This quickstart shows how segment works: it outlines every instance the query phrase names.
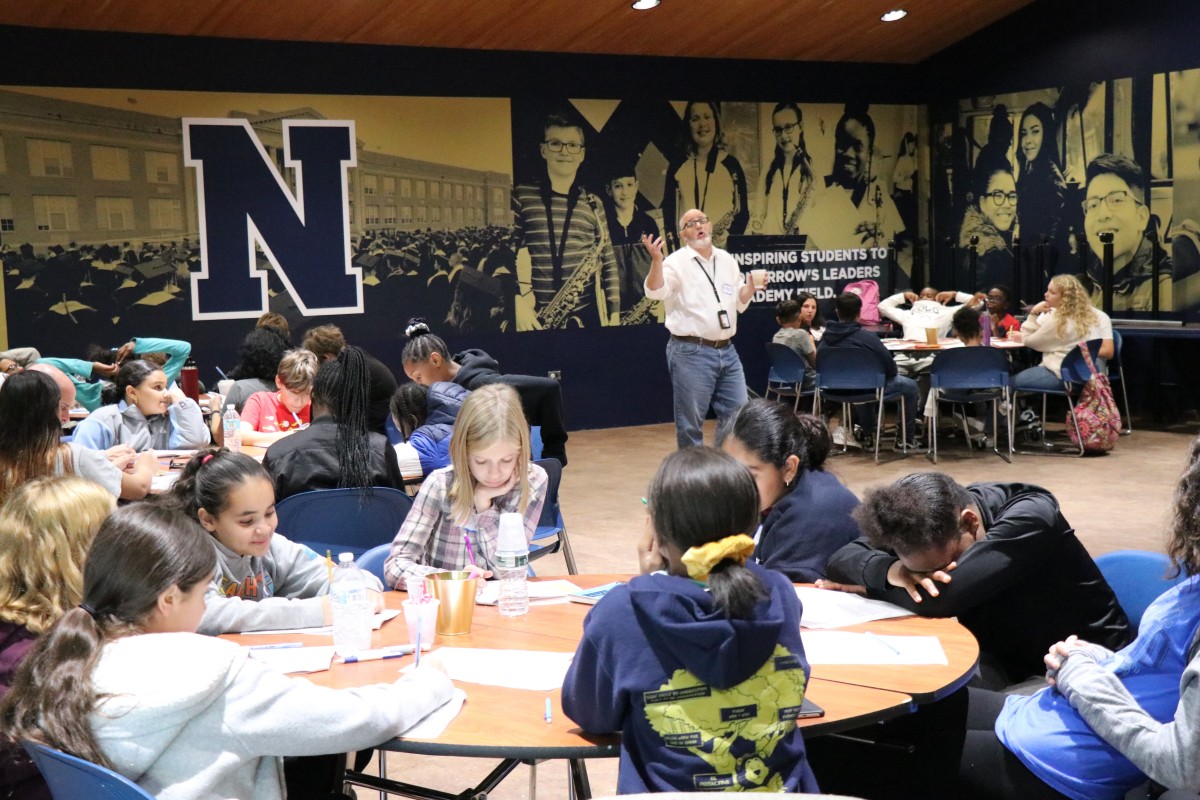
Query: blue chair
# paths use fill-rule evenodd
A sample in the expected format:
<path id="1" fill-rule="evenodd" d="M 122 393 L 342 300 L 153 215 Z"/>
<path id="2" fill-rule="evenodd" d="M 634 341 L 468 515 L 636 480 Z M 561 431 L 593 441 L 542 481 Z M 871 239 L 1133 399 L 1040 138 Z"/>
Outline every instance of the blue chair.
<path id="1" fill-rule="evenodd" d="M 1013 388 L 1013 404 L 1016 405 L 1016 398 L 1022 394 L 1033 394 L 1042 396 L 1042 429 L 1040 442 L 1041 448 L 1037 450 L 1021 450 L 1017 452 L 1028 455 L 1068 455 L 1082 457 L 1085 453 L 1074 408 L 1073 398 L 1077 390 L 1090 379 L 1091 375 L 1083 358 L 1079 347 L 1073 347 L 1063 360 L 1060 368 L 1061 386 L 1054 388 Z M 1048 419 L 1047 414 L 1048 400 L 1050 396 L 1061 397 L 1065 399 L 1067 407 L 1067 416 L 1075 430 L 1078 446 L 1057 448 L 1046 441 L 1045 434 Z M 1102 340 L 1089 340 L 1086 344 L 1095 365 Z"/>
<path id="2" fill-rule="evenodd" d="M 352 552 L 357 558 L 369 549 L 381 544 L 391 543 L 412 506 L 412 499 L 402 491 L 390 488 L 375 487 L 367 489 L 330 489 L 305 492 L 285 498 L 276 505 L 279 531 L 289 539 L 307 545 L 319 554 Z"/>
<path id="3" fill-rule="evenodd" d="M 1002 351 L 986 347 L 965 347 L 940 352 L 930 367 L 931 390 L 934 394 L 934 415 L 930 437 L 930 459 L 937 464 L 937 434 L 940 403 L 964 404 L 986 402 L 992 403 L 992 429 L 994 441 L 993 451 L 1010 464 L 1013 449 L 1013 425 L 1006 419 L 1008 434 L 1008 453 L 998 450 L 999 420 L 999 408 L 1002 403 L 1009 407 L 1009 373 L 1008 360 Z M 970 434 L 964 412 L 963 419 L 964 437 L 969 446 Z"/>
<path id="4" fill-rule="evenodd" d="M 1113 329 L 1114 355 L 1108 362 L 1107 366 L 1110 385 L 1120 384 L 1124 411 L 1122 435 L 1128 435 L 1132 433 L 1132 424 L 1126 387 L 1125 377 L 1123 371 L 1123 361 L 1122 357 L 1123 339 L 1119 330 Z"/>
<path id="5" fill-rule="evenodd" d="M 384 565 L 391 549 L 392 543 L 387 543 L 377 545 L 369 549 L 356 559 L 357 566 L 361 569 L 372 574 L 380 580 L 386 588 L 388 584 L 384 574 Z"/>
<path id="6" fill-rule="evenodd" d="M 817 362 L 817 388 L 815 405 L 818 413 L 827 400 L 842 405 L 842 425 L 849 430 L 850 406 L 875 402 L 877 410 L 875 445 L 875 463 L 879 463 L 879 442 L 882 437 L 883 401 L 899 400 L 899 410 L 897 439 L 907 446 L 907 437 L 903 422 L 905 418 L 905 404 L 902 394 L 897 390 L 886 392 L 887 377 L 875 354 L 867 350 L 854 347 L 827 347 L 818 349 Z M 844 442 L 842 452 L 846 453 L 848 444 Z"/>
<path id="7" fill-rule="evenodd" d="M 54 800 L 79 800 L 84 797 L 90 800 L 154 800 L 154 796 L 126 778 L 109 769 L 43 745 L 23 740 L 23 745 L 44 777 Z"/>
<path id="8" fill-rule="evenodd" d="M 804 358 L 786 345 L 772 342 L 765 345 L 770 365 L 767 387 L 762 397 L 769 399 L 773 391 L 779 401 L 786 396 L 794 396 L 793 410 L 797 411 L 800 398 L 805 395 L 815 397 L 815 385 L 805 390 L 804 383 L 807 365 Z"/>
<path id="9" fill-rule="evenodd" d="M 1166 577 L 1170 566 L 1170 557 L 1158 552 L 1135 550 L 1122 550 L 1102 554 L 1094 560 L 1105 579 L 1113 590 L 1122 608 L 1133 625 L 1138 626 L 1145 609 L 1163 593 L 1188 577 L 1182 570 L 1174 579 Z"/>
<path id="10" fill-rule="evenodd" d="M 530 562 L 562 550 L 569 575 L 576 575 L 578 571 L 561 512 L 558 496 L 562 473 L 562 465 L 555 459 L 542 459 L 534 462 L 543 468 L 548 475 L 547 493 L 538 525 L 533 538 L 533 547 L 530 552 Z M 553 539 L 551 543 L 538 546 L 540 542 Z"/>

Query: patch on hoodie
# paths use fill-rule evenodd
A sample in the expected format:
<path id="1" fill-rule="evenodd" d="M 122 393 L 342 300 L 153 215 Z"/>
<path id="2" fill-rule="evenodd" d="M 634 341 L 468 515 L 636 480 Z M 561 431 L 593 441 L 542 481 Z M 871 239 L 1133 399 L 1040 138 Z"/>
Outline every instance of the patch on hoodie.
<path id="1" fill-rule="evenodd" d="M 643 693 L 644 711 L 651 728 L 661 737 L 665 748 L 688 750 L 712 770 L 694 773 L 691 780 L 695 789 L 719 789 L 728 788 L 784 790 L 785 775 L 775 770 L 771 757 L 777 746 L 796 729 L 796 715 L 789 710 L 800 708 L 807 681 L 799 659 L 781 644 L 777 644 L 773 655 L 751 676 L 734 687 L 722 690 L 707 686 L 688 670 L 677 670 L 658 690 Z"/>

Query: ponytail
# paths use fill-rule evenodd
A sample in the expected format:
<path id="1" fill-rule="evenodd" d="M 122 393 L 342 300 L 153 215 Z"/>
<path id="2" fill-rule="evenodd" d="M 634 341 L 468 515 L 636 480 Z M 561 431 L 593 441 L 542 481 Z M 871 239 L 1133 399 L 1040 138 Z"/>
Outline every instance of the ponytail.
<path id="1" fill-rule="evenodd" d="M 110 768 L 96 741 L 89 721 L 102 697 L 98 697 L 91 676 L 104 645 L 122 636 L 140 633 L 162 594 L 173 586 L 187 593 L 203 581 L 211 580 L 217 557 L 208 537 L 196 522 L 174 509 L 143 503 L 118 509 L 103 523 L 93 542 L 85 568 L 83 603 L 65 613 L 36 643 L 20 664 L 9 692 L 0 703 L 0 726 L 11 741 L 31 739 Z"/>
<path id="2" fill-rule="evenodd" d="M 200 450 L 189 460 L 169 492 L 159 496 L 158 504 L 176 509 L 195 520 L 201 507 L 213 515 L 219 514 L 228 505 L 228 496 L 232 489 L 250 478 L 259 477 L 271 482 L 270 475 L 260 463 L 248 455 L 234 452 L 224 447 L 209 447 Z"/>
<path id="3" fill-rule="evenodd" d="M 326 362 L 319 368 L 313 384 L 313 402 L 331 411 L 337 424 L 336 449 L 340 472 L 338 488 L 368 488 L 373 485 L 369 464 L 369 441 L 367 423 L 367 414 L 370 384 L 370 376 L 362 349 L 347 345 L 335 359 Z"/>
<path id="4" fill-rule="evenodd" d="M 694 447 L 675 451 L 665 458 L 651 483 L 647 505 L 654 529 L 660 540 L 672 544 L 682 552 L 690 574 L 698 580 L 706 576 L 714 605 L 730 618 L 745 619 L 750 617 L 756 604 L 769 596 L 759 577 L 743 564 L 753 550 L 752 534 L 758 523 L 759 500 L 756 485 L 748 470 L 726 453 L 707 447 Z"/>

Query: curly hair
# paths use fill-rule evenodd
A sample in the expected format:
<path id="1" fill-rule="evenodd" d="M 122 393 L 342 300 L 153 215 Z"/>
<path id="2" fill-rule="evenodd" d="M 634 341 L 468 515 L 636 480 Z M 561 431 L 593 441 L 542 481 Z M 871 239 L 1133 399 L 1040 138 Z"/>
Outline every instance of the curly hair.
<path id="1" fill-rule="evenodd" d="M 257 327 L 246 335 L 239 347 L 239 363 L 227 374 L 230 379 L 237 380 L 256 378 L 269 384 L 273 383 L 281 359 L 290 346 L 288 340 L 274 327 Z"/>
<path id="2" fill-rule="evenodd" d="M 83 567 L 88 549 L 97 531 L 115 507 L 115 498 L 98 484 L 75 476 L 43 476 L 27 482 L 12 494 L 0 509 L 0 619 L 26 628 L 36 634 L 42 633 L 69 609 L 81 602 L 83 586 Z"/>
<path id="3" fill-rule="evenodd" d="M 1068 325 L 1073 325 L 1077 336 L 1085 336 L 1097 321 L 1098 317 L 1095 307 L 1091 304 L 1088 293 L 1080 281 L 1072 275 L 1060 274 L 1052 277 L 1049 283 L 1061 292 L 1062 299 L 1054 314 L 1057 334 L 1061 339 L 1068 335 Z"/>
<path id="4" fill-rule="evenodd" d="M 1167 550 L 1173 564 L 1172 573 L 1177 576 L 1181 571 L 1190 576 L 1200 572 L 1200 435 L 1190 443 L 1187 465 L 1176 488 L 1173 499 L 1173 511 L 1169 542 Z"/>
<path id="5" fill-rule="evenodd" d="M 889 486 L 871 488 L 866 491 L 862 503 L 852 512 L 852 516 L 875 549 L 889 550 L 898 554 L 906 555 L 943 547 L 959 535 L 959 514 L 974 503 L 972 496 L 949 476 L 939 472 L 921 472 L 907 475 Z"/>

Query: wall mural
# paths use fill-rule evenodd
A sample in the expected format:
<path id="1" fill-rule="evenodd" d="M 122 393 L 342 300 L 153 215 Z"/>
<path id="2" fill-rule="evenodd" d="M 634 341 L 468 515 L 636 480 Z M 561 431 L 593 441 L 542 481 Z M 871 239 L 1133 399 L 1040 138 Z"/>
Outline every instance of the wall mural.
<path id="1" fill-rule="evenodd" d="M 1162 317 L 1195 319 L 1200 311 L 1200 165 L 1200 76 L 1192 71 L 961 100 L 954 109 L 934 111 L 931 179 L 936 249 L 934 280 L 959 289 L 985 290 L 998 283 L 1011 287 L 1026 304 L 1039 300 L 1051 275 L 1066 272 L 1081 277 L 1098 307 L 1103 303 L 1103 240 L 1111 234 L 1113 253 L 1112 310 L 1118 317 L 1148 317 L 1158 309 Z"/>
<path id="2" fill-rule="evenodd" d="M 825 298 L 849 281 L 865 277 L 885 280 L 889 242 L 896 246 L 895 281 L 907 287 L 918 207 L 917 106 L 846 106 L 827 104 L 684 101 L 306 96 L 9 87 L 0 91 L 0 232 L 10 344 L 36 343 L 49 353 L 77 356 L 81 337 L 103 344 L 146 333 L 196 338 L 197 319 L 216 328 L 267 309 L 284 314 L 297 329 L 333 320 L 354 340 L 379 332 L 363 320 L 379 313 L 398 321 L 425 316 L 436 330 L 469 334 L 655 323 L 662 311 L 643 297 L 642 283 L 649 266 L 640 236 L 661 236 L 678 247 L 677 216 L 698 207 L 715 221 L 715 238 L 750 266 L 769 268 L 773 282 L 755 301 L 767 307 L 804 289 Z M 305 223 L 303 190 L 319 163 L 300 169 L 291 132 L 346 128 L 355 151 L 345 159 L 345 218 L 349 236 L 348 261 L 312 240 Z M 341 299 L 322 309 L 320 281 L 310 281 L 307 301 L 287 263 L 335 274 L 328 293 Z M 222 210 L 230 237 L 200 236 L 207 198 L 208 216 Z M 221 122 L 205 134 L 203 170 L 195 132 L 184 142 L 184 120 Z M 234 253 L 236 269 L 202 270 L 204 256 Z M 228 209 L 240 180 L 252 199 Z M 219 141 L 243 154 L 221 158 Z M 344 238 L 339 225 L 327 225 L 328 237 Z M 344 283 L 354 275 L 361 298 Z"/>

